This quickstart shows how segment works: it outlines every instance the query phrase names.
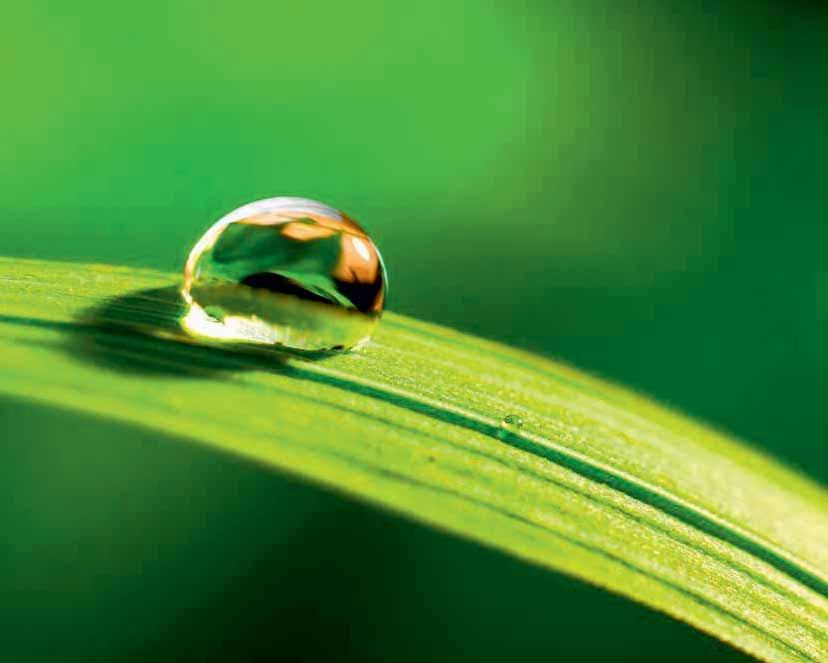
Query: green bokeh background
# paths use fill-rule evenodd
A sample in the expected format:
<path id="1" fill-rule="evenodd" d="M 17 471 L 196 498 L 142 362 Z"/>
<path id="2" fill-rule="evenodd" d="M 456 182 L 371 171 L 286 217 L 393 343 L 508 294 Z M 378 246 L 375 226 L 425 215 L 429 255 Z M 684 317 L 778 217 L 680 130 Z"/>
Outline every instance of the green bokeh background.
<path id="1" fill-rule="evenodd" d="M 550 355 L 637 388 L 754 443 L 822 482 L 828 481 L 828 344 L 828 238 L 826 34 L 828 9 L 818 2 L 553 1 L 161 2 L 16 2 L 0 5 L 0 254 L 178 269 L 190 244 L 211 221 L 241 203 L 275 195 L 304 195 L 341 207 L 363 223 L 382 249 L 391 277 L 390 308 Z M 4 400 L 0 405 L 4 543 L 0 544 L 5 641 L 15 655 L 116 658 L 242 656 L 265 652 L 317 657 L 422 659 L 431 656 L 489 659 L 535 655 L 554 658 L 738 657 L 710 639 L 621 599 L 231 460 L 140 431 Z"/>

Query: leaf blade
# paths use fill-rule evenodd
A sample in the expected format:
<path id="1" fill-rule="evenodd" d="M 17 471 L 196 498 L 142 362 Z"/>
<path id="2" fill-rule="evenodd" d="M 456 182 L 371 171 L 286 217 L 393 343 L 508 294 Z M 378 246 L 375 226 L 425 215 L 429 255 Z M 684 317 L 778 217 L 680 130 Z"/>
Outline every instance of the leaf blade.
<path id="1" fill-rule="evenodd" d="M 366 353 L 341 355 L 314 362 L 295 357 L 273 362 L 273 353 L 249 354 L 191 345 L 138 332 L 118 324 L 130 319 L 145 330 L 160 329 L 178 314 L 170 300 L 151 293 L 175 283 L 175 276 L 145 270 L 1 259 L 0 264 L 0 392 L 87 411 L 171 432 L 273 466 L 621 593 L 688 622 L 750 653 L 771 660 L 818 660 L 827 656 L 828 604 L 825 595 L 828 542 L 828 502 L 824 489 L 757 453 L 624 390 L 554 362 L 389 313 Z M 511 412 L 526 420 L 524 435 L 500 434 L 498 420 Z M 155 362 L 169 370 L 147 375 L 124 369 Z M 103 358 L 121 363 L 115 367 L 99 365 Z"/>

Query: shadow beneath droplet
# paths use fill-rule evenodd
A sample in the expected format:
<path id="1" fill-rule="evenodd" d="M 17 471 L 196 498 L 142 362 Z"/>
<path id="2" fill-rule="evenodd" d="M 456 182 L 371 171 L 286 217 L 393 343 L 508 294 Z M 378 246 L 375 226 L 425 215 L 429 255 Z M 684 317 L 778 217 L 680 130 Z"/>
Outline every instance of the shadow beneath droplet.
<path id="1" fill-rule="evenodd" d="M 284 370 L 287 359 L 294 358 L 314 361 L 337 354 L 333 352 L 302 352 L 281 348 L 240 343 L 211 343 L 208 339 L 200 340 L 184 332 L 180 323 L 186 312 L 186 306 L 176 286 L 135 291 L 109 299 L 100 304 L 82 311 L 74 323 L 62 328 L 68 332 L 66 350 L 75 357 L 111 370 L 152 376 L 215 379 L 234 372 L 253 370 Z"/>

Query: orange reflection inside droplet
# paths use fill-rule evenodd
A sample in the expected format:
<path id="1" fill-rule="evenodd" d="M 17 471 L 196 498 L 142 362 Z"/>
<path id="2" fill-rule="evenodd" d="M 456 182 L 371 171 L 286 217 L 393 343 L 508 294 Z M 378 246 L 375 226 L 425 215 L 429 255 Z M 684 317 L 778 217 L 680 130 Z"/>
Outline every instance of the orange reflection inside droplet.
<path id="1" fill-rule="evenodd" d="M 344 215 L 339 219 L 317 214 L 300 211 L 280 210 L 272 212 L 263 213 L 242 219 L 236 222 L 251 225 L 266 226 L 270 225 L 275 226 L 289 223 L 293 221 L 308 220 L 321 227 L 336 231 L 341 231 L 364 237 L 365 233 L 354 221 Z"/>
<path id="2" fill-rule="evenodd" d="M 308 241 L 330 237 L 336 233 L 334 229 L 327 228 L 320 225 L 298 222 L 288 222 L 283 225 L 280 232 L 286 238 L 297 241 Z"/>

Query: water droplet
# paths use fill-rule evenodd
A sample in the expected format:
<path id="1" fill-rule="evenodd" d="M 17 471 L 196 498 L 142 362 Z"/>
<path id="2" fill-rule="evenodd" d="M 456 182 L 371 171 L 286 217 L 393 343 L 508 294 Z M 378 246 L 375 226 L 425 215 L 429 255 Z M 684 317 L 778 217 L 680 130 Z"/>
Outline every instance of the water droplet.
<path id="1" fill-rule="evenodd" d="M 524 422 L 520 416 L 513 414 L 508 414 L 501 420 L 501 428 L 507 432 L 518 433 L 523 426 Z"/>
<path id="2" fill-rule="evenodd" d="M 302 350 L 320 350 L 352 348 L 367 342 L 382 312 L 386 286 L 386 274 L 380 254 L 369 236 L 345 214 L 319 202 L 303 198 L 277 197 L 244 205 L 218 220 L 195 244 L 186 261 L 182 294 L 189 308 L 181 324 L 190 334 L 217 340 L 279 345 Z"/>

